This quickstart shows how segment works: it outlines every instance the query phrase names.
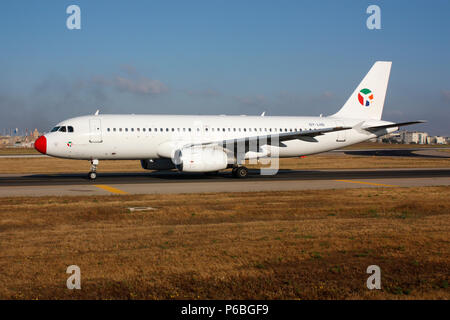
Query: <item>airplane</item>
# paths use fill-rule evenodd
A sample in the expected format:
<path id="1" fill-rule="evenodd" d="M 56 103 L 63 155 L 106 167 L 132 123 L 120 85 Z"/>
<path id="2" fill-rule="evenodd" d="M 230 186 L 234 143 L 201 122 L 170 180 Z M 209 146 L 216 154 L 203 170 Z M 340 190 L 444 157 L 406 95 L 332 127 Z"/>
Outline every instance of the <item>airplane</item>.
<path id="1" fill-rule="evenodd" d="M 60 122 L 49 132 L 39 137 L 34 143 L 35 149 L 44 154 L 55 157 L 72 159 L 89 160 L 92 166 L 87 178 L 95 180 L 97 176 L 97 169 L 100 160 L 140 160 L 142 168 L 150 170 L 177 170 L 183 172 L 215 173 L 232 167 L 232 175 L 237 178 L 244 178 L 248 176 L 248 170 L 244 165 L 246 160 L 253 159 L 299 157 L 333 150 L 358 143 L 396 131 L 398 127 L 427 122 L 422 120 L 397 123 L 381 120 L 392 62 L 388 61 L 376 61 L 339 111 L 329 116 L 307 117 L 266 116 L 264 112 L 261 116 L 162 115 L 117 115 L 99 114 L 98 109 L 95 114 L 73 118 Z"/>

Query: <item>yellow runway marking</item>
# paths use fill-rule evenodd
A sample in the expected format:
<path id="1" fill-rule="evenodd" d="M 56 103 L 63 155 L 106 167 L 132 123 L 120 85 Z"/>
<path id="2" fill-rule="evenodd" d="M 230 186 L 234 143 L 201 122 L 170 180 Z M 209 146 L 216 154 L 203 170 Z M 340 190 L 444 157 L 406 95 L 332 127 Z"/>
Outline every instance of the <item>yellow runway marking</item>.
<path id="1" fill-rule="evenodd" d="M 128 194 L 128 193 L 119 189 L 106 185 L 94 185 L 94 186 L 107 191 L 112 193 L 119 194 Z"/>
<path id="2" fill-rule="evenodd" d="M 394 185 L 382 184 L 366 182 L 361 181 L 347 180 L 336 180 L 334 181 L 344 182 L 353 183 L 364 184 L 377 186 L 394 187 L 398 187 L 400 186 Z"/>

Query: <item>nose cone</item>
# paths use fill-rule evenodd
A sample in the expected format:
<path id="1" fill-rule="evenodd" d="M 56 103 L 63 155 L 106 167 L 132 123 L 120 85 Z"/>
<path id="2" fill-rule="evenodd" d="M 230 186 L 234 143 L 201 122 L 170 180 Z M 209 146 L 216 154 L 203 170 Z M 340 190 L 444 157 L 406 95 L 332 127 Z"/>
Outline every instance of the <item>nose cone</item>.
<path id="1" fill-rule="evenodd" d="M 34 146 L 36 150 L 43 154 L 46 154 L 47 148 L 47 141 L 45 136 L 41 136 L 35 141 Z"/>

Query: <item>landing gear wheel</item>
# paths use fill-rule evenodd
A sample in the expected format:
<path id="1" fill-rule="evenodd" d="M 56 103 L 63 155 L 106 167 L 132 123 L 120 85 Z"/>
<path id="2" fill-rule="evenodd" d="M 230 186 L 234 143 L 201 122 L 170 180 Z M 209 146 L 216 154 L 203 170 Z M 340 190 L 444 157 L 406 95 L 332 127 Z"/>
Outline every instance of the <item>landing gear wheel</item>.
<path id="1" fill-rule="evenodd" d="M 241 167 L 234 168 L 232 171 L 233 176 L 237 178 L 247 178 L 248 176 L 248 169 L 245 167 L 241 166 Z"/>
<path id="2" fill-rule="evenodd" d="M 97 172 L 96 174 L 97 167 L 99 163 L 98 159 L 92 159 L 91 162 L 91 169 L 88 175 L 88 178 L 91 180 L 95 180 L 97 177 Z"/>

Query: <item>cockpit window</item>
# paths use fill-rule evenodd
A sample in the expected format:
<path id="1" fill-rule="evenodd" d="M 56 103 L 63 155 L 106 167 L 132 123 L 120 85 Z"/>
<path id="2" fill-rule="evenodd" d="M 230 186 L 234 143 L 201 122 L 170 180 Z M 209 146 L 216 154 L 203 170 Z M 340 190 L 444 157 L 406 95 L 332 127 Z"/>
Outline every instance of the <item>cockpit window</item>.
<path id="1" fill-rule="evenodd" d="M 51 131 L 51 132 L 55 132 L 59 130 L 60 128 L 61 127 L 58 126 L 54 127 Z"/>
<path id="2" fill-rule="evenodd" d="M 71 126 L 66 127 L 68 128 L 68 132 L 74 132 L 74 128 Z"/>
<path id="3" fill-rule="evenodd" d="M 59 130 L 59 132 L 66 132 L 66 127 L 65 126 L 61 126 Z"/>

